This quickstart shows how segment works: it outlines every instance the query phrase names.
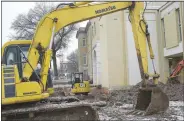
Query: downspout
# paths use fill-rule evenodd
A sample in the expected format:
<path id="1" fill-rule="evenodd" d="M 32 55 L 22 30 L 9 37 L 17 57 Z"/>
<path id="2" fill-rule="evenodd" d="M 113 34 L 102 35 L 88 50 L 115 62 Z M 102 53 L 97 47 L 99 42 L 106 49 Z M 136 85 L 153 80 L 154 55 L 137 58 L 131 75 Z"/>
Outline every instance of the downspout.
<path id="1" fill-rule="evenodd" d="M 182 36 L 183 40 L 182 38 L 183 42 L 183 60 L 184 58 L 184 2 L 181 2 L 182 6 L 181 16 L 182 20 L 182 26 L 183 32 Z"/>
<path id="2" fill-rule="evenodd" d="M 183 30 L 182 34 L 183 48 L 183 60 L 184 58 L 184 2 L 181 2 L 181 11 L 182 25 L 182 30 Z M 183 81 L 180 82 L 183 83 L 184 83 L 184 68 L 181 75 L 183 80 Z"/>

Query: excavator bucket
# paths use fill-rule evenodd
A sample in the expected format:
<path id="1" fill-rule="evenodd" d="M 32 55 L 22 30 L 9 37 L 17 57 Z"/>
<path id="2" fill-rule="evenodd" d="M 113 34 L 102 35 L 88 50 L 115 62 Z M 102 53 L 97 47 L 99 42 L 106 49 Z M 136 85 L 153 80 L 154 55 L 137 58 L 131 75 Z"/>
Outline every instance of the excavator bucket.
<path id="1" fill-rule="evenodd" d="M 137 102 L 135 108 L 135 110 L 143 111 L 144 113 L 144 115 L 150 115 L 161 112 L 165 112 L 169 106 L 169 99 L 165 93 L 158 87 L 149 87 L 145 88 L 140 88 L 138 93 Z"/>

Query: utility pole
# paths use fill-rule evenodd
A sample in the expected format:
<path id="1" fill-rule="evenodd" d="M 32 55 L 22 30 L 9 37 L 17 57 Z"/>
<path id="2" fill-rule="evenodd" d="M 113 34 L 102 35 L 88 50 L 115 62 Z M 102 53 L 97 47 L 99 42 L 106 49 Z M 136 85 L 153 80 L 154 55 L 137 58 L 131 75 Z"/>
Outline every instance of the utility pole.
<path id="1" fill-rule="evenodd" d="M 181 13 L 182 22 L 182 28 L 183 32 L 182 36 L 183 44 L 183 60 L 184 58 L 184 2 L 181 2 L 182 5 L 181 6 L 182 9 L 181 10 L 182 15 Z M 184 80 L 184 68 L 181 73 L 182 73 L 181 76 L 182 76 L 182 80 Z M 184 81 L 181 82 L 184 83 Z"/>
<path id="2" fill-rule="evenodd" d="M 183 60 L 184 58 L 184 2 L 181 2 L 182 6 L 182 13 L 181 11 L 182 15 L 181 13 L 182 22 L 183 34 L 182 33 L 183 37 Z"/>

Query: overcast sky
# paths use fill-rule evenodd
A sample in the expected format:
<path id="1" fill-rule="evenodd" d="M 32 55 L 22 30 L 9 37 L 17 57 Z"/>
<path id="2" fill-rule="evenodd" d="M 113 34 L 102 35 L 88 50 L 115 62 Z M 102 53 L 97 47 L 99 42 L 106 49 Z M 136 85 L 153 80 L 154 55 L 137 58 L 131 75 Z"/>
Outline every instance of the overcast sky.
<path id="1" fill-rule="evenodd" d="M 11 24 L 18 14 L 25 13 L 26 13 L 30 10 L 29 9 L 34 7 L 35 3 L 36 2 L 2 2 L 2 44 L 3 44 L 8 41 L 9 41 L 8 35 L 9 37 L 10 33 L 12 33 L 14 32 L 10 29 L 11 25 Z M 72 38 L 72 40 L 69 44 L 69 46 L 67 50 L 65 51 L 65 55 L 67 55 L 77 48 L 78 44 L 77 40 L 74 35 Z M 86 22 L 81 22 L 80 25 L 81 27 L 85 27 L 85 26 L 87 22 L 85 21 Z M 53 3 L 48 3 L 51 4 L 59 4 L 59 2 L 51 2 Z"/>

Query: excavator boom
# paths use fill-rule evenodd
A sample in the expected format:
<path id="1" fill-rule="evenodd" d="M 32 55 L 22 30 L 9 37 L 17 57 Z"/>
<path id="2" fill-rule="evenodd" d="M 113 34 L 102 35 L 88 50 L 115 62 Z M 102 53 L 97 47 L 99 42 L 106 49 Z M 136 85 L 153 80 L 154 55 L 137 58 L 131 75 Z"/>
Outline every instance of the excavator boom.
<path id="1" fill-rule="evenodd" d="M 68 25 L 83 21 L 97 17 L 108 14 L 118 11 L 128 8 L 132 5 L 132 2 L 109 2 L 101 4 L 94 5 L 90 5 L 90 2 L 81 2 L 77 3 L 72 6 L 64 7 L 65 8 L 55 10 L 44 16 L 41 20 L 37 26 L 37 28 L 35 34 L 33 38 L 32 44 L 30 48 L 28 56 L 28 60 L 31 60 L 30 63 L 34 69 L 36 67 L 41 53 L 43 54 L 52 44 L 51 41 L 53 33 L 57 33 L 59 30 Z M 30 67 L 30 65 L 26 63 L 23 72 L 24 77 L 28 79 L 31 75 L 33 71 Z M 42 67 L 44 67 L 49 64 L 43 62 Z M 34 60 L 32 60 L 32 59 L 33 55 L 35 57 Z M 53 31 L 53 27 L 56 28 Z M 45 70 L 47 70 L 46 67 Z M 54 26 L 55 23 L 55 27 Z"/>

